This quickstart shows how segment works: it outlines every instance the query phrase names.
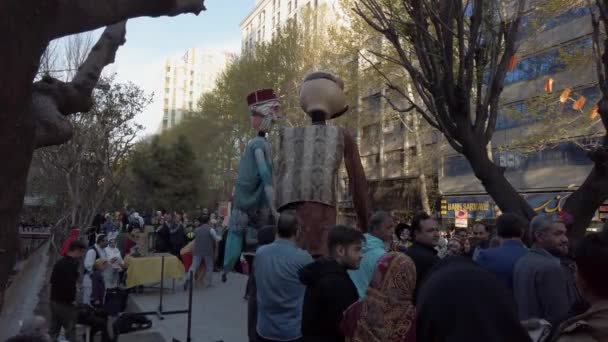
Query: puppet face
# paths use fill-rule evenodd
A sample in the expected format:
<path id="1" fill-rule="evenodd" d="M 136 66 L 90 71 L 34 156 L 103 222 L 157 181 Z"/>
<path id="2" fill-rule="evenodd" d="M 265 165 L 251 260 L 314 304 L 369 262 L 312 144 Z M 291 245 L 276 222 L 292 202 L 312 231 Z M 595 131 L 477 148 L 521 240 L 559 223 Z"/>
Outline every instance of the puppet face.
<path id="1" fill-rule="evenodd" d="M 259 131 L 261 126 L 262 120 L 263 122 L 264 117 L 260 115 L 254 114 L 255 115 L 251 115 L 251 126 L 255 131 Z"/>

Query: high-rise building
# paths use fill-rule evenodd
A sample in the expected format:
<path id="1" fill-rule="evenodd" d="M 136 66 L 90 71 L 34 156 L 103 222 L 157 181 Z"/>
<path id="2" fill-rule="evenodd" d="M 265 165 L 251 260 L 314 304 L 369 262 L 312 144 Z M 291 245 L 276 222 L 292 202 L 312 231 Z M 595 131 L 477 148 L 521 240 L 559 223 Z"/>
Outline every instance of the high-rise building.
<path id="1" fill-rule="evenodd" d="M 171 128 L 178 124 L 183 118 L 185 114 L 195 109 L 198 101 L 203 94 L 212 90 L 215 84 L 216 79 L 228 64 L 236 58 L 235 54 L 227 51 L 192 48 L 186 51 L 183 55 L 171 57 L 166 60 L 164 72 L 163 109 L 163 118 L 161 122 L 161 131 Z"/>
<path id="2" fill-rule="evenodd" d="M 255 45 L 261 42 L 269 42 L 274 36 L 280 27 L 286 23 L 289 19 L 296 19 L 301 10 L 308 8 L 315 9 L 322 5 L 328 5 L 329 8 L 337 9 L 339 6 L 339 0 L 256 0 L 255 8 L 241 21 L 242 51 L 245 53 L 254 49 Z"/>

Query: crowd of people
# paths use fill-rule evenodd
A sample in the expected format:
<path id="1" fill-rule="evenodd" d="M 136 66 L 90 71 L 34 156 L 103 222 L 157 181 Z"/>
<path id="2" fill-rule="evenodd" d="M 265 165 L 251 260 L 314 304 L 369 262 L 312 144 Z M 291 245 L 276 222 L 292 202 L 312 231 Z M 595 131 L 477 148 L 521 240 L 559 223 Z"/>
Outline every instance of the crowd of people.
<path id="1" fill-rule="evenodd" d="M 316 260 L 296 245 L 300 227 L 297 218 L 289 214 L 282 213 L 276 227 L 262 228 L 272 231 L 261 245 L 256 252 L 252 272 L 255 300 L 250 301 L 249 320 L 249 341 L 303 341 L 307 342 L 350 341 L 362 342 L 377 341 L 604 341 L 608 340 L 608 235 L 608 229 L 587 235 L 570 251 L 564 218 L 558 214 L 537 215 L 530 223 L 517 215 L 505 214 L 498 218 L 495 229 L 482 222 L 477 222 L 470 231 L 463 228 L 444 234 L 435 218 L 426 214 L 416 215 L 409 225 L 402 223 L 396 225 L 392 216 L 385 212 L 376 212 L 370 219 L 367 233 L 340 224 L 329 231 L 328 242 L 329 255 Z"/>
<path id="2" fill-rule="evenodd" d="M 397 223 L 389 213 L 380 211 L 370 217 L 366 233 L 345 225 L 334 226 L 327 235 L 328 255 L 316 259 L 296 245 L 301 226 L 297 217 L 286 212 L 280 215 L 276 225 L 261 227 L 257 232 L 257 248 L 252 255 L 246 294 L 248 301 L 248 333 L 250 341 L 358 342 L 379 341 L 588 341 L 601 342 L 608 338 L 608 261 L 608 229 L 587 235 L 575 245 L 570 244 L 566 234 L 567 223 L 561 214 L 538 215 L 530 223 L 515 214 L 501 214 L 493 227 L 483 222 L 475 222 L 472 229 L 460 228 L 445 232 L 435 217 L 423 213 L 415 216 L 409 223 Z M 183 262 L 187 271 L 184 289 L 188 287 L 190 277 L 201 277 L 208 288 L 213 285 L 213 269 L 222 262 L 219 243 L 225 240 L 226 230 L 214 214 L 204 209 L 200 216 L 190 222 L 185 214 L 159 212 L 145 218 L 132 211 L 124 224 L 121 216 L 106 214 L 96 221 L 95 238 L 91 245 L 83 241 L 81 230 L 74 229 L 61 248 L 62 258 L 55 264 L 51 277 L 51 319 L 48 328 L 50 339 L 55 340 L 62 329 L 67 340 L 76 340 L 76 323 L 91 325 L 93 334 L 99 330 L 103 341 L 113 341 L 116 336 L 106 323 L 124 309 L 116 301 L 127 269 L 124 256 L 138 254 L 138 235 L 150 229 L 154 232 L 154 252 L 172 253 Z M 102 311 L 106 314 L 82 318 L 82 307 Z"/>
<path id="3" fill-rule="evenodd" d="M 118 332 L 114 331 L 112 323 L 125 311 L 127 294 L 140 288 L 125 289 L 125 282 L 128 271 L 128 258 L 142 256 L 151 253 L 165 253 L 174 255 L 183 262 L 188 277 L 204 272 L 204 282 L 211 287 L 213 271 L 217 263 L 221 264 L 219 249 L 219 242 L 225 232 L 216 213 L 211 213 L 206 209 L 201 210 L 199 217 L 190 221 L 186 212 L 174 212 L 158 211 L 150 215 L 141 215 L 136 211 L 131 209 L 123 212 L 99 214 L 94 218 L 92 226 L 86 229 L 73 228 L 61 246 L 59 253 L 61 257 L 54 265 L 50 280 L 50 309 L 51 315 L 48 325 L 44 318 L 36 317 L 45 324 L 38 324 L 45 333 L 35 333 L 40 341 L 55 341 L 61 336 L 69 341 L 77 341 L 76 330 L 77 324 L 88 325 L 91 329 L 91 337 L 100 332 L 102 342 L 115 341 Z M 153 238 L 149 243 L 148 237 Z"/>

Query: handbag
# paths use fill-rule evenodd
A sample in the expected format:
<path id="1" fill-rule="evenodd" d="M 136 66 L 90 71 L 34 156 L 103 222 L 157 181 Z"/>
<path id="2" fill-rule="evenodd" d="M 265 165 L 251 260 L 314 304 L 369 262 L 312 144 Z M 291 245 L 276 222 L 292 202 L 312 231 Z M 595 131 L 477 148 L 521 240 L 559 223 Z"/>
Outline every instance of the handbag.
<path id="1" fill-rule="evenodd" d="M 118 315 L 120 313 L 125 311 L 127 304 L 128 297 L 128 293 L 125 289 L 118 288 L 107 289 L 106 293 L 104 307 L 105 310 L 109 315 L 114 316 Z"/>

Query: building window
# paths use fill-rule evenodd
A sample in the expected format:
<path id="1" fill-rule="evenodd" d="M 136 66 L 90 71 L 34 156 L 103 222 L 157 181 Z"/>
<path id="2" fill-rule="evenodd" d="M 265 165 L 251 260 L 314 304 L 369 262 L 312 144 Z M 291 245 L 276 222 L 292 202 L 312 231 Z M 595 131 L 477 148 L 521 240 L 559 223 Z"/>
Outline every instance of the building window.
<path id="1" fill-rule="evenodd" d="M 292 9 L 292 5 L 291 1 L 288 1 L 288 7 L 287 5 L 288 9 L 288 14 L 291 14 Z"/>
<path id="2" fill-rule="evenodd" d="M 170 88 L 165 88 L 165 93 L 168 94 L 169 94 L 170 90 Z"/>
<path id="3" fill-rule="evenodd" d="M 170 72 L 171 71 L 171 67 L 170 66 L 166 66 L 166 72 Z"/>
<path id="4" fill-rule="evenodd" d="M 379 115 L 381 111 L 381 95 L 380 93 L 376 93 L 366 98 L 365 100 L 367 103 L 367 108 L 370 114 L 375 115 Z"/>
<path id="5" fill-rule="evenodd" d="M 410 156 L 414 157 L 417 156 L 417 151 L 416 146 L 412 146 L 408 148 L 409 157 Z"/>
<path id="6" fill-rule="evenodd" d="M 298 7 L 298 1 L 296 0 L 294 0 L 294 9 L 295 11 Z"/>
<path id="7" fill-rule="evenodd" d="M 317 8 L 318 6 L 318 0 L 315 0 L 314 3 L 314 7 Z"/>
<path id="8" fill-rule="evenodd" d="M 528 81 L 539 77 L 564 71 L 566 67 L 562 54 L 570 55 L 577 54 L 590 55 L 592 51 L 592 42 L 591 38 L 586 38 L 566 45 L 559 46 L 546 52 L 525 58 L 518 62 L 513 71 L 507 73 L 504 82 L 504 86 L 523 81 Z"/>

